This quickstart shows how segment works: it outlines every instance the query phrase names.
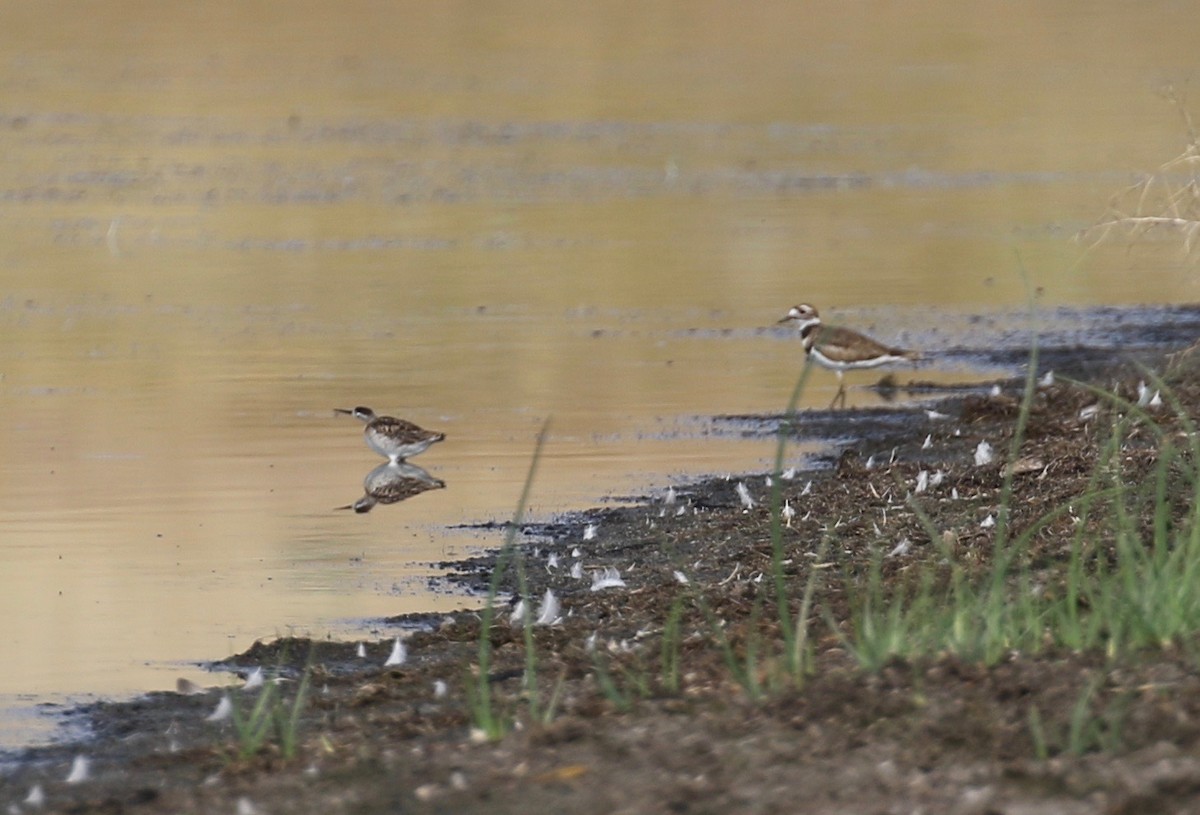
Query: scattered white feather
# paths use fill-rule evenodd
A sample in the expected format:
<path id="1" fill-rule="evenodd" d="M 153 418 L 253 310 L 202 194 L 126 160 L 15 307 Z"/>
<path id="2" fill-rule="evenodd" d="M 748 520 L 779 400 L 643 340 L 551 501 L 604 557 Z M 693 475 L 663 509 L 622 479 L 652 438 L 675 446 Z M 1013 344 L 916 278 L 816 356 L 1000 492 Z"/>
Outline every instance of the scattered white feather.
<path id="1" fill-rule="evenodd" d="M 624 588 L 626 585 L 620 575 L 619 571 L 614 567 L 604 567 L 604 569 L 599 571 L 593 572 L 591 591 L 598 591 L 609 588 Z"/>
<path id="2" fill-rule="evenodd" d="M 745 509 L 750 509 L 755 506 L 755 502 L 744 482 L 739 481 L 735 488 L 740 501 Z"/>
<path id="3" fill-rule="evenodd" d="M 407 658 L 407 650 L 405 644 L 398 635 L 394 640 L 393 649 L 383 666 L 387 667 L 403 665 Z"/>
<path id="4" fill-rule="evenodd" d="M 882 531 L 877 522 L 872 522 L 874 534 L 878 537 L 882 537 Z"/>
<path id="5" fill-rule="evenodd" d="M 205 721 L 214 722 L 218 722 L 223 721 L 231 716 L 233 711 L 232 701 L 228 695 L 223 695 L 214 710 L 206 717 Z"/>
<path id="6" fill-rule="evenodd" d="M 989 392 L 990 396 L 994 398 L 1001 396 L 1002 392 L 1000 385 L 996 384 L 991 387 Z"/>
<path id="7" fill-rule="evenodd" d="M 952 491 L 951 496 L 952 500 L 959 500 L 959 494 L 956 487 L 952 487 Z"/>
<path id="8" fill-rule="evenodd" d="M 1138 396 L 1137 405 L 1140 407 L 1157 407 L 1162 405 L 1161 393 L 1157 390 L 1151 391 L 1144 381 L 1140 381 L 1137 388 Z"/>
<path id="9" fill-rule="evenodd" d="M 577 580 L 583 578 L 583 566 L 582 561 L 577 560 L 572 566 L 570 573 L 570 577 Z"/>
<path id="10" fill-rule="evenodd" d="M 533 625 L 547 626 L 551 626 L 561 622 L 561 605 L 558 599 L 554 594 L 552 590 L 547 589 L 544 595 L 535 620 Z"/>
<path id="11" fill-rule="evenodd" d="M 813 481 L 809 480 L 799 495 L 803 496 L 807 496 L 811 494 Z"/>
<path id="12" fill-rule="evenodd" d="M 985 466 L 993 461 L 994 455 L 992 446 L 985 440 L 981 440 L 976 448 L 974 455 L 974 461 L 976 466 Z"/>
<path id="13" fill-rule="evenodd" d="M 1100 411 L 1100 405 L 1098 403 L 1092 405 L 1086 406 L 1080 410 L 1078 416 L 1080 420 L 1086 421 L 1096 416 Z"/>
<path id="14" fill-rule="evenodd" d="M 669 487 L 664 497 L 664 504 L 668 505 L 672 505 L 676 502 L 677 498 L 676 492 L 673 487 Z"/>
<path id="15" fill-rule="evenodd" d="M 792 467 L 785 470 L 781 473 L 781 478 L 784 480 L 790 481 L 794 479 L 796 475 L 796 468 Z"/>
<path id="16" fill-rule="evenodd" d="M 940 486 L 943 482 L 945 477 L 945 473 L 939 469 L 930 477 L 929 486 L 934 487 Z"/>
<path id="17" fill-rule="evenodd" d="M 443 680 L 438 679 L 433 682 L 433 689 L 434 697 L 438 699 L 444 698 L 448 693 L 448 684 Z"/>
<path id="18" fill-rule="evenodd" d="M 688 584 L 689 580 L 686 575 L 682 572 L 678 570 L 674 570 L 673 574 L 677 582 L 681 584 Z"/>
<path id="19" fill-rule="evenodd" d="M 41 784 L 35 784 L 30 790 L 27 796 L 23 801 L 24 804 L 33 807 L 42 807 L 45 803 L 45 795 Z"/>
<path id="20" fill-rule="evenodd" d="M 677 517 L 681 516 L 686 513 L 687 507 L 686 505 L 680 504 L 677 508 L 675 512 L 675 516 Z"/>
<path id="21" fill-rule="evenodd" d="M 994 527 L 996 522 L 994 516 L 990 514 L 980 523 L 980 527 L 985 529 Z"/>
<path id="22" fill-rule="evenodd" d="M 589 653 L 594 652 L 595 650 L 598 639 L 598 631 L 593 631 L 585 640 L 585 651 Z"/>
<path id="23" fill-rule="evenodd" d="M 577 547 L 572 550 L 571 556 L 577 559 L 582 556 L 582 550 Z"/>
<path id="24" fill-rule="evenodd" d="M 1039 386 L 1044 387 L 1052 387 L 1055 383 L 1055 376 L 1053 370 L 1049 370 L 1038 381 Z"/>
<path id="25" fill-rule="evenodd" d="M 364 643 L 359 642 L 357 646 L 356 653 L 356 657 L 361 659 L 367 656 L 365 647 Z"/>
<path id="26" fill-rule="evenodd" d="M 764 479 L 764 485 L 766 489 L 770 489 L 773 485 L 773 480 L 771 476 L 767 475 Z"/>
<path id="27" fill-rule="evenodd" d="M 890 557 L 894 557 L 906 554 L 911 549 L 911 542 L 908 538 L 904 538 L 891 550 L 888 556 Z"/>
<path id="28" fill-rule="evenodd" d="M 551 553 L 548 557 L 546 566 L 547 570 L 557 569 L 559 565 L 557 553 Z"/>
<path id="29" fill-rule="evenodd" d="M 527 610 L 526 601 L 522 597 L 513 607 L 509 617 L 509 621 L 511 625 L 517 625 L 523 623 Z"/>
<path id="30" fill-rule="evenodd" d="M 928 433 L 922 445 L 923 450 L 931 449 L 932 445 L 932 435 Z"/>
<path id="31" fill-rule="evenodd" d="M 243 690 L 249 690 L 258 688 L 264 685 L 265 678 L 261 667 L 256 667 L 247 677 L 243 686 Z"/>
<path id="32" fill-rule="evenodd" d="M 942 413 L 938 411 L 926 408 L 925 413 L 928 419 L 932 421 L 939 421 L 951 418 L 949 414 Z"/>
<path id="33" fill-rule="evenodd" d="M 874 455 L 870 455 L 865 463 L 865 467 L 867 470 L 871 470 L 875 468 L 875 460 Z"/>
<path id="34" fill-rule="evenodd" d="M 589 541 L 595 539 L 597 532 L 597 525 L 594 523 L 590 523 L 585 526 L 583 533 L 583 541 Z"/>
<path id="35" fill-rule="evenodd" d="M 795 509 L 790 505 L 790 501 L 786 500 L 781 512 L 781 516 L 784 520 L 786 525 L 790 528 L 792 521 L 796 514 Z"/>
<path id="36" fill-rule="evenodd" d="M 929 474 L 927 470 L 920 470 L 917 476 L 916 483 L 914 489 L 914 494 L 922 494 L 927 490 L 929 482 Z"/>
<path id="37" fill-rule="evenodd" d="M 238 798 L 236 806 L 236 815 L 258 815 L 258 811 L 252 801 L 246 795 Z"/>
<path id="38" fill-rule="evenodd" d="M 65 780 L 67 784 L 78 784 L 89 780 L 90 772 L 90 761 L 85 755 L 77 755 L 73 761 L 71 768 L 68 775 Z"/>

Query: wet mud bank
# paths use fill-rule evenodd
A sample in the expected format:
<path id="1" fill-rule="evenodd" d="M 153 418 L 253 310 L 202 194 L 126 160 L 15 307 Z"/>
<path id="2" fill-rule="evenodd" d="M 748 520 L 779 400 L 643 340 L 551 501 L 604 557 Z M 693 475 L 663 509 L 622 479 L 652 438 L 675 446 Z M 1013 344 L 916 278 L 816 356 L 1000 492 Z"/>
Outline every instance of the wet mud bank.
<path id="1" fill-rule="evenodd" d="M 631 504 L 524 525 L 497 581 L 498 604 L 489 626 L 478 610 L 397 618 L 387 639 L 361 643 L 285 639 L 261 644 L 215 666 L 214 686 L 84 707 L 71 715 L 88 723 L 90 738 L 13 755 L 0 780 L 0 802 L 14 812 L 530 812 L 794 812 L 800 800 L 807 812 L 1186 812 L 1200 800 L 1200 678 L 1191 637 L 1119 658 L 1093 648 L 1014 648 L 989 661 L 947 652 L 865 665 L 854 643 L 864 613 L 856 598 L 870 580 L 901 588 L 954 563 L 968 581 L 988 574 L 1003 494 L 1010 489 L 1009 529 L 1027 533 L 1025 558 L 1040 592 L 1056 592 L 1080 520 L 1074 504 L 1087 489 L 1115 421 L 1141 411 L 1120 452 L 1131 484 L 1150 479 L 1166 438 L 1185 446 L 1200 405 L 1197 353 L 1150 351 L 1113 365 L 1114 348 L 1053 357 L 1057 376 L 1034 389 L 1016 457 L 1007 455 L 1022 411 L 1023 380 L 984 382 L 936 398 L 919 382 L 910 386 L 929 400 L 892 409 L 803 412 L 788 424 L 796 438 L 833 440 L 827 460 L 768 481 L 768 473 L 697 480 Z M 492 553 L 451 565 L 455 583 L 480 592 L 492 584 L 500 555 Z M 712 420 L 720 432 L 775 436 L 785 416 L 729 416 Z M 784 648 L 802 628 L 804 668 L 790 673 Z M 1183 512 L 1195 486 L 1182 476 L 1171 494 Z M 783 597 L 791 620 L 808 608 L 802 627 L 786 631 L 777 610 Z M 481 698 L 504 735 L 488 739 Z M 523 583 L 524 610 L 543 619 L 526 631 L 518 605 Z M 773 486 L 783 512 L 772 512 Z"/>

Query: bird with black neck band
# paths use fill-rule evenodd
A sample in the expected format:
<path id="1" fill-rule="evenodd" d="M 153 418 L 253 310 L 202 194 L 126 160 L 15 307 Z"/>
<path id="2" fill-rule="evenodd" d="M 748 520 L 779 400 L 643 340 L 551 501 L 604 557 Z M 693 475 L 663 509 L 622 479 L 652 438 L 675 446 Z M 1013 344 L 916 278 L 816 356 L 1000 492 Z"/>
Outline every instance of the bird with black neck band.
<path id="1" fill-rule="evenodd" d="M 813 361 L 837 374 L 839 386 L 838 391 L 830 405 L 830 410 L 840 402 L 845 406 L 845 389 L 843 377 L 845 371 L 872 368 L 889 364 L 916 360 L 921 357 L 918 352 L 884 344 L 856 331 L 823 323 L 817 309 L 809 304 L 801 304 L 792 307 L 778 323 L 794 325 L 800 336 L 805 352 Z"/>

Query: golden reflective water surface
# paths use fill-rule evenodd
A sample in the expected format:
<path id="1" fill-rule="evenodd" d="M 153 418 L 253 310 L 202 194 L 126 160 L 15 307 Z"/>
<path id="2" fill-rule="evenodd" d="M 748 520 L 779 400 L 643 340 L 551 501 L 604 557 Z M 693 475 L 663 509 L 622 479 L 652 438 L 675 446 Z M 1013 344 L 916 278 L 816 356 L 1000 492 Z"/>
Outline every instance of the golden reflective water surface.
<path id="1" fill-rule="evenodd" d="M 800 367 L 799 344 L 770 325 L 799 300 L 887 339 L 932 350 L 931 379 L 969 375 L 935 363 L 966 314 L 1023 309 L 1022 265 L 1046 305 L 1194 301 L 1197 280 L 1176 241 L 1085 250 L 1070 237 L 1102 215 L 1110 196 L 1182 150 L 1188 134 L 1163 89 L 1184 85 L 1200 66 L 1189 7 L 1169 2 L 1093 6 L 1025 1 L 982 8 L 949 2 L 827 4 L 694 2 L 575 4 L 228 2 L 155 6 L 128 2 L 6 3 L 0 50 L 0 450 L 4 463 L 0 510 L 1 703 L 85 692 L 126 693 L 168 687 L 197 660 L 227 656 L 261 637 L 292 632 L 372 635 L 362 619 L 464 603 L 428 588 L 429 564 L 496 541 L 451 528 L 511 514 L 541 421 L 554 417 L 531 511 L 544 516 L 700 472 L 739 472 L 766 466 L 770 445 L 709 436 L 705 416 L 780 410 Z M 363 404 L 448 433 L 416 462 L 447 485 L 365 514 L 333 510 L 363 496 L 363 479 L 380 461 L 362 444 L 360 424 L 331 410 Z M 818 371 L 807 399 L 823 406 L 836 383 Z"/>

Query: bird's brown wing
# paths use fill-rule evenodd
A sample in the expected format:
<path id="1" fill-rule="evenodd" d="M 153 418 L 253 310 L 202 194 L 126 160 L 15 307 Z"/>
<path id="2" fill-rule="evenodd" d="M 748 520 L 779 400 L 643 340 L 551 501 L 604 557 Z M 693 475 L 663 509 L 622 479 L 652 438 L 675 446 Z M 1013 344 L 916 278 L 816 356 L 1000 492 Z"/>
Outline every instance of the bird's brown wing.
<path id="1" fill-rule="evenodd" d="M 414 423 L 405 420 L 392 417 L 381 417 L 373 423 L 373 427 L 379 432 L 399 440 L 415 442 L 427 439 L 442 437 L 441 433 L 424 429 Z"/>
<path id="2" fill-rule="evenodd" d="M 849 361 L 866 358 L 890 355 L 914 358 L 914 352 L 885 345 L 857 332 L 842 327 L 822 325 L 813 345 L 827 358 L 837 361 Z"/>

